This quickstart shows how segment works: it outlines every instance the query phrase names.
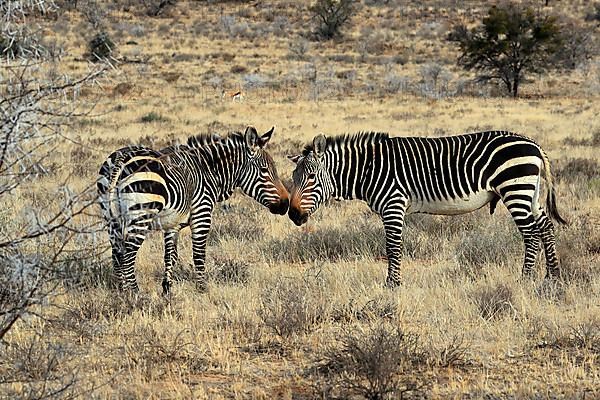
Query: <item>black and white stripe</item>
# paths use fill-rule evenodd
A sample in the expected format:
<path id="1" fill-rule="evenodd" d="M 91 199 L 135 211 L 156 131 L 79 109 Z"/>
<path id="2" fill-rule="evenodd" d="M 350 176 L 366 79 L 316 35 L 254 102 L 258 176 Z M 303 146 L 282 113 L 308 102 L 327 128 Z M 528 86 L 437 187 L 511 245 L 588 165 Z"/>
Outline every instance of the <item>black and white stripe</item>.
<path id="1" fill-rule="evenodd" d="M 532 140 L 524 136 L 504 131 L 490 131 L 439 138 L 407 137 L 391 138 L 385 133 L 362 133 L 331 138 L 319 134 L 300 156 L 289 157 L 297 163 L 293 176 L 289 216 L 298 225 L 304 224 L 323 202 L 330 198 L 363 200 L 382 217 L 385 229 L 388 264 L 387 285 L 396 286 L 401 282 L 399 269 L 402 247 L 402 234 L 405 215 L 409 213 L 423 213 L 449 215 L 463 214 L 480 208 L 489 203 L 492 214 L 499 199 L 506 205 L 523 237 L 525 245 L 523 274 L 530 276 L 541 241 L 545 251 L 548 277 L 557 277 L 559 273 L 553 224 L 539 203 L 541 179 L 543 175 L 548 189 L 546 208 L 551 217 L 561 223 L 565 223 L 558 213 L 549 161 L 543 150 Z"/>
<path id="2" fill-rule="evenodd" d="M 270 209 L 272 213 L 285 214 L 288 207 L 288 193 L 279 179 L 272 157 L 263 149 L 272 136 L 273 129 L 261 136 L 251 127 L 247 127 L 245 134 L 234 133 L 223 139 L 215 135 L 202 135 L 189 138 L 187 144 L 175 146 L 158 151 L 138 146 L 125 147 L 112 153 L 101 167 L 97 184 L 101 207 L 109 229 L 114 270 L 121 288 L 138 289 L 134 269 L 136 255 L 149 230 L 156 229 L 164 231 L 165 249 L 165 271 L 163 286 L 165 294 L 169 293 L 172 280 L 172 267 L 176 261 L 178 231 L 189 224 L 192 235 L 193 258 L 199 287 L 205 290 L 205 251 L 208 232 L 210 228 L 212 211 L 216 202 L 226 200 L 236 187 Z"/>

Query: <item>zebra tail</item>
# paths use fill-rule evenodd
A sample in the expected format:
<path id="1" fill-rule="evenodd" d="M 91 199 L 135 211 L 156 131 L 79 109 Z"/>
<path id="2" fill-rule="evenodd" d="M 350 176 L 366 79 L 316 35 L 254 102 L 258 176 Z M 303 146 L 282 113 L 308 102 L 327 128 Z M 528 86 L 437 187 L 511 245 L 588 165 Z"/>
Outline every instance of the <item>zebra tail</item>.
<path id="1" fill-rule="evenodd" d="M 98 201 L 103 212 L 104 219 L 109 222 L 116 218 L 113 214 L 112 205 L 115 200 L 116 194 L 116 185 L 119 174 L 122 168 L 122 160 L 114 154 L 110 156 L 115 156 L 115 159 L 109 158 L 102 164 L 97 181 Z"/>
<path id="2" fill-rule="evenodd" d="M 557 208 L 555 192 L 553 182 L 553 177 L 551 173 L 550 166 L 550 162 L 546 153 L 541 149 L 540 150 L 542 155 L 544 166 L 544 177 L 548 186 L 548 191 L 546 201 L 546 208 L 551 218 L 557 222 L 561 224 L 568 225 L 568 222 L 563 218 L 560 215 Z"/>

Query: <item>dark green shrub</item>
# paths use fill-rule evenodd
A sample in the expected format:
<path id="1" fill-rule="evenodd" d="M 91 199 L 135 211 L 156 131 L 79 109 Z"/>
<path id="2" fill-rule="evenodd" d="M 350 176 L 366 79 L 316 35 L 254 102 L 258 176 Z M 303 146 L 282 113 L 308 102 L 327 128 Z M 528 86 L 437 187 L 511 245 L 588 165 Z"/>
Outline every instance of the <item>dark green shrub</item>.
<path id="1" fill-rule="evenodd" d="M 475 70 L 480 72 L 479 78 L 481 81 L 498 80 L 504 84 L 508 93 L 514 97 L 518 97 L 518 89 L 528 73 L 541 72 L 555 67 L 554 63 L 550 62 L 552 57 L 563 50 L 561 31 L 556 17 L 550 16 L 542 16 L 532 8 L 526 8 L 516 3 L 509 3 L 505 5 L 493 6 L 489 8 L 487 15 L 482 19 L 481 24 L 471 29 L 462 24 L 455 26 L 453 31 L 449 34 L 448 39 L 458 45 L 460 53 L 458 64 L 468 70 Z"/>
<path id="2" fill-rule="evenodd" d="M 339 36 L 342 26 L 346 24 L 355 12 L 355 4 L 358 3 L 354 0 L 318 0 L 309 8 L 317 22 L 317 32 L 318 36 L 326 40 Z"/>
<path id="3" fill-rule="evenodd" d="M 116 54 L 116 45 L 106 32 L 100 32 L 94 36 L 88 45 L 89 59 L 94 62 L 102 61 L 107 60 L 114 59 L 114 55 Z"/>
<path id="4" fill-rule="evenodd" d="M 152 111 L 147 114 L 143 115 L 140 119 L 140 122 L 145 123 L 161 122 L 165 122 L 169 119 L 156 112 Z"/>

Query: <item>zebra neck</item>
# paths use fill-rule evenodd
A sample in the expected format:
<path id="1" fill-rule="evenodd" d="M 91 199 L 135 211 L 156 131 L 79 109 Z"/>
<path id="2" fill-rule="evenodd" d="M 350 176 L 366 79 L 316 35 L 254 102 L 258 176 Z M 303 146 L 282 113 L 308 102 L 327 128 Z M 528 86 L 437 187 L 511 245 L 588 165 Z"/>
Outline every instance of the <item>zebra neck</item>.
<path id="1" fill-rule="evenodd" d="M 369 155 L 372 151 L 373 143 L 362 143 L 361 146 L 339 146 L 326 154 L 326 164 L 333 184 L 332 197 L 339 199 L 355 199 L 364 200 L 366 195 L 364 184 L 366 176 L 371 173 L 372 159 Z"/>
<path id="2" fill-rule="evenodd" d="M 203 157 L 210 173 L 211 178 L 214 182 L 214 188 L 217 201 L 222 201 L 227 199 L 238 185 L 239 177 L 244 161 L 242 149 L 227 144 L 223 145 L 209 146 L 204 149 Z"/>

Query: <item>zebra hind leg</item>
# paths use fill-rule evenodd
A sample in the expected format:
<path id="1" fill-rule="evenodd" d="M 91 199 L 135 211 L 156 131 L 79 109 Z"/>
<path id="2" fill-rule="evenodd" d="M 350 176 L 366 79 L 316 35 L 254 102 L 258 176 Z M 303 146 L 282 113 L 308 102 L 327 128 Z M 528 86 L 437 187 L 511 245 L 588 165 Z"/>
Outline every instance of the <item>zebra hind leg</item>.
<path id="1" fill-rule="evenodd" d="M 532 227 L 519 227 L 524 242 L 525 250 L 524 261 L 523 265 L 522 274 L 524 277 L 531 278 L 533 274 L 533 268 L 534 268 L 536 259 L 540 249 L 540 235 L 538 229 L 534 226 Z"/>
<path id="2" fill-rule="evenodd" d="M 111 247 L 111 254 L 113 269 L 113 276 L 119 290 L 125 290 L 125 281 L 123 275 L 123 256 L 125 244 L 124 241 L 119 233 L 121 229 L 117 223 L 111 223 L 109 226 L 109 236 Z"/>
<path id="3" fill-rule="evenodd" d="M 164 254 L 165 269 L 163 281 L 162 283 L 163 293 L 164 296 L 169 297 L 172 284 L 172 270 L 177 261 L 177 246 L 178 230 L 170 230 L 164 232 L 165 255 Z"/>
<path id="4" fill-rule="evenodd" d="M 135 275 L 135 263 L 137 254 L 145 238 L 144 234 L 141 238 L 139 234 L 127 240 L 125 244 L 125 249 L 122 255 L 122 261 L 121 265 L 122 275 L 123 289 L 135 292 L 139 291 L 139 287 Z"/>
<path id="5" fill-rule="evenodd" d="M 526 204 L 522 202 L 523 197 L 513 198 L 508 196 L 502 199 L 509 211 L 516 225 L 522 236 L 524 244 L 524 260 L 523 264 L 522 275 L 529 278 L 532 276 L 534 266 L 540 247 L 540 232 L 535 222 L 530 203 Z"/>
<path id="6" fill-rule="evenodd" d="M 541 238 L 544 248 L 546 260 L 546 279 L 556 279 L 560 278 L 560 271 L 559 262 L 556 250 L 555 241 L 554 225 L 543 211 L 536 221 L 536 224 L 541 234 Z"/>
<path id="7" fill-rule="evenodd" d="M 121 266 L 122 262 L 122 245 L 114 240 L 111 240 L 112 254 L 111 254 L 113 269 L 113 275 L 119 289 L 120 290 L 124 290 L 124 283 Z"/>

